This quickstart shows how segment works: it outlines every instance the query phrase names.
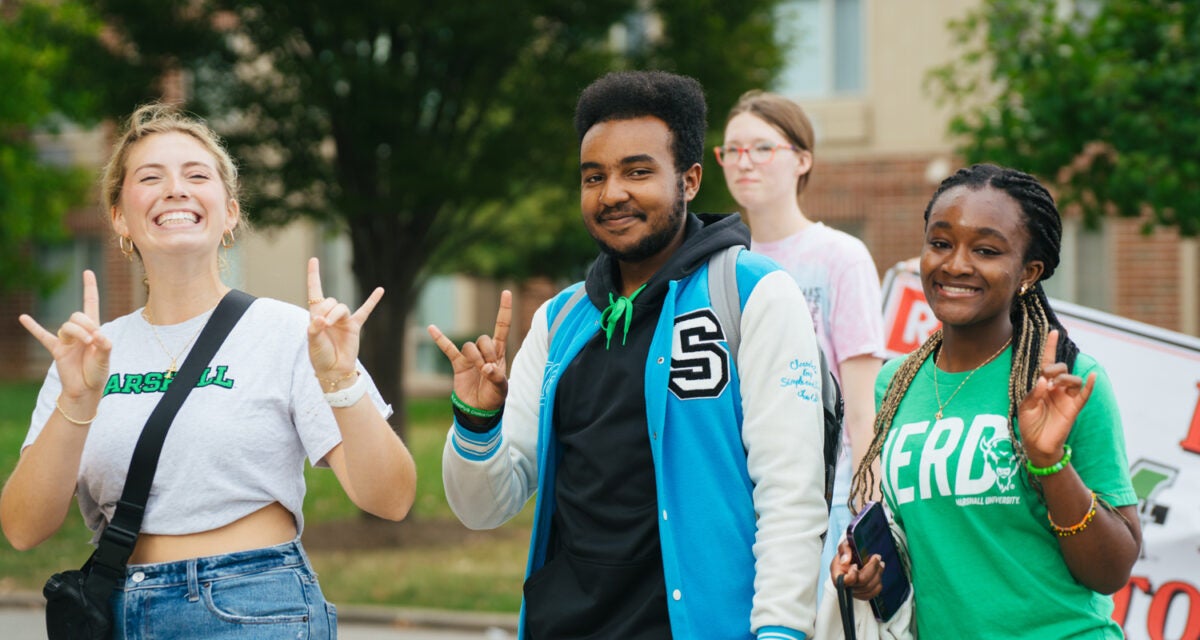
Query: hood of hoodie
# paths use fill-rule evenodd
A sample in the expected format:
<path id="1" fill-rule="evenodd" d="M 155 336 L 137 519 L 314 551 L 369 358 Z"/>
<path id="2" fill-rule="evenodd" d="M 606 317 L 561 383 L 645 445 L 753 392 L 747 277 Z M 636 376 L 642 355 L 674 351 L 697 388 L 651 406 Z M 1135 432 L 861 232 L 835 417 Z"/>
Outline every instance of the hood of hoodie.
<path id="1" fill-rule="evenodd" d="M 636 302 L 640 306 L 644 304 L 656 304 L 666 293 L 670 280 L 678 280 L 690 274 L 702 266 L 714 252 L 736 245 L 750 247 L 750 230 L 742 223 L 740 214 L 700 214 L 688 213 L 685 222 L 685 236 L 682 244 L 647 282 L 645 288 L 637 295 Z M 605 309 L 610 304 L 609 295 L 620 296 L 618 261 L 602 252 L 588 270 L 585 285 L 589 300 L 599 309 Z"/>

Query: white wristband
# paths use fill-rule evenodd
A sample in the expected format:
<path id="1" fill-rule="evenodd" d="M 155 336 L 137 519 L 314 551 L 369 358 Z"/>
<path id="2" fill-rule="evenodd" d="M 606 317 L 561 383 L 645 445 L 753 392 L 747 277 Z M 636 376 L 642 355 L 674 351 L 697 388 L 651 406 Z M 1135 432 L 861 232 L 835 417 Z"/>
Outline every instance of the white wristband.
<path id="1" fill-rule="evenodd" d="M 332 392 L 325 393 L 324 397 L 331 407 L 338 408 L 342 408 L 349 407 L 357 403 L 363 396 L 367 390 L 367 386 L 365 378 L 361 372 L 357 372 L 357 376 L 355 382 L 347 388 Z"/>

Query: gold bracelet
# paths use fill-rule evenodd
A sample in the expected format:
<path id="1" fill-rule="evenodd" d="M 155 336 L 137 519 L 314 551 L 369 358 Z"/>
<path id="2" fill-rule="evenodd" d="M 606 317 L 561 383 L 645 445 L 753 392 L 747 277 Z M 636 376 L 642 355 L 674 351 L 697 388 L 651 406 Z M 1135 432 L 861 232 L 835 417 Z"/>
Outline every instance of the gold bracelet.
<path id="1" fill-rule="evenodd" d="M 1058 537 L 1063 538 L 1072 536 L 1086 529 L 1096 515 L 1097 497 L 1095 492 L 1091 492 L 1091 503 L 1088 511 L 1082 519 L 1077 523 L 1068 527 L 1062 527 L 1056 524 L 1051 517 L 1048 510 L 1047 516 L 1053 531 Z"/>
<path id="2" fill-rule="evenodd" d="M 357 368 L 349 373 L 335 379 L 330 380 L 318 378 L 321 383 L 327 383 L 329 386 L 329 392 L 332 393 L 337 391 L 337 384 L 350 378 L 358 373 Z"/>
<path id="3" fill-rule="evenodd" d="M 79 420 L 74 418 L 65 412 L 61 405 L 59 400 L 56 400 L 55 407 L 66 420 L 71 423 L 80 426 L 88 426 L 95 420 L 98 414 L 87 420 Z"/>

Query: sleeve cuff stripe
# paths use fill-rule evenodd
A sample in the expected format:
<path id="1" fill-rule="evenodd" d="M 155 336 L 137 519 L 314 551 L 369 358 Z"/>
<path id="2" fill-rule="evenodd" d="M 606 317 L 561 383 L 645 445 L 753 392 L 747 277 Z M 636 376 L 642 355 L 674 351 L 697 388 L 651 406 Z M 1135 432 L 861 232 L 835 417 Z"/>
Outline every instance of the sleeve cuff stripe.
<path id="1" fill-rule="evenodd" d="M 497 429 L 487 434 L 479 434 L 471 432 L 456 426 L 452 441 L 456 452 L 464 458 L 471 460 L 485 460 L 491 457 L 496 452 L 502 439 L 501 432 Z"/>
<path id="2" fill-rule="evenodd" d="M 806 635 L 802 632 L 782 627 L 768 627 L 759 629 L 757 636 L 758 640 L 806 640 Z"/>

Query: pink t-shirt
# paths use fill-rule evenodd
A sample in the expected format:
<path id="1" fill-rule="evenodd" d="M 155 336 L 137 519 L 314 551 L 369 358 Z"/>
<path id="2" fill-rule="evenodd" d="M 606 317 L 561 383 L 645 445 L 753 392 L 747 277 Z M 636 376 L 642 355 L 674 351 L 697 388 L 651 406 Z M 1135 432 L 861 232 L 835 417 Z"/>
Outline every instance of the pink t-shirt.
<path id="1" fill-rule="evenodd" d="M 834 374 L 840 382 L 840 363 L 850 358 L 863 355 L 880 355 L 883 349 L 883 330 L 880 283 L 874 262 L 865 245 L 853 236 L 818 222 L 795 234 L 781 240 L 769 242 L 752 241 L 751 249 L 776 261 L 796 280 L 807 300 L 819 344 L 824 351 Z"/>

